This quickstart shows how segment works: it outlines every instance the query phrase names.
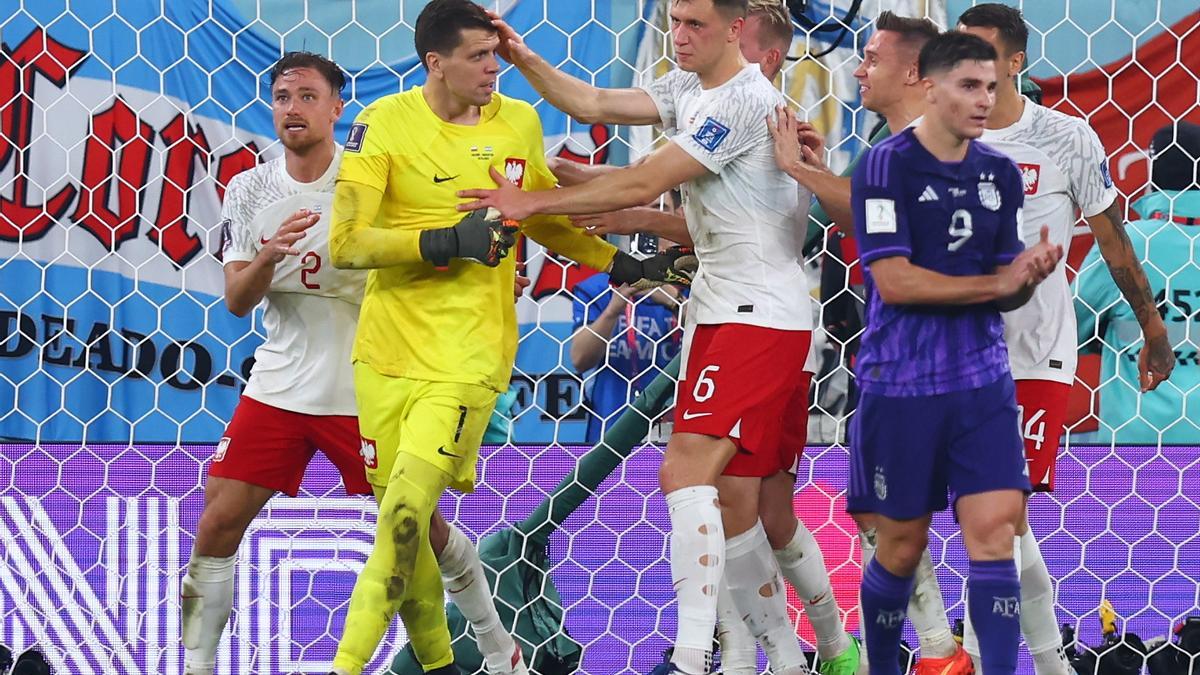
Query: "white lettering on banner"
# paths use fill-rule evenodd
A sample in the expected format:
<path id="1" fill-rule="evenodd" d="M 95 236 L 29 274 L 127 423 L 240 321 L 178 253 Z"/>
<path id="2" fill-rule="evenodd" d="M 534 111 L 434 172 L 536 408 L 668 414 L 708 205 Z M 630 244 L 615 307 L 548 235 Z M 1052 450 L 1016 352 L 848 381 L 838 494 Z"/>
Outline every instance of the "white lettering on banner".
<path id="1" fill-rule="evenodd" d="M 179 499 L 100 497 L 65 504 L 50 498 L 0 496 L 0 541 L 8 562 L 0 567 L 0 632 L 14 652 L 39 644 L 56 673 L 110 673 L 114 667 L 124 675 L 178 675 L 183 671 L 178 592 L 187 554 L 183 547 Z M 344 613 L 350 589 L 370 552 L 376 511 L 370 500 L 304 497 L 276 498 L 248 530 L 238 561 L 235 599 L 236 619 L 225 638 L 216 672 L 221 675 L 251 672 L 314 672 L 326 670 L 338 636 L 313 631 L 312 626 L 332 626 L 327 607 Z M 386 659 L 407 640 L 398 621 L 379 652 Z M 321 603 L 327 586 L 329 602 Z"/>

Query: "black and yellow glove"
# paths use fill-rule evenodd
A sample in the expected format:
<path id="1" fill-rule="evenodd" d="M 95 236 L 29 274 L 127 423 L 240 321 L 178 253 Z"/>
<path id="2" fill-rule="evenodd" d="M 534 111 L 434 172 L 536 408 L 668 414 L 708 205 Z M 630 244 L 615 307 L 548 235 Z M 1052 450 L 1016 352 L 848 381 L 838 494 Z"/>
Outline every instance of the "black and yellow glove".
<path id="1" fill-rule="evenodd" d="M 645 259 L 639 260 L 621 250 L 614 257 L 610 270 L 610 278 L 613 284 L 618 285 L 628 284 L 639 290 L 645 290 L 668 284 L 689 287 L 698 268 L 698 260 L 692 248 L 676 246 Z"/>
<path id="2" fill-rule="evenodd" d="M 455 226 L 421 231 L 419 241 L 421 258 L 433 263 L 438 270 L 447 270 L 451 258 L 460 258 L 495 268 L 507 255 L 509 250 L 515 243 L 519 227 L 516 221 L 504 220 L 494 216 L 488 219 L 488 209 L 478 209 L 467 214 Z"/>

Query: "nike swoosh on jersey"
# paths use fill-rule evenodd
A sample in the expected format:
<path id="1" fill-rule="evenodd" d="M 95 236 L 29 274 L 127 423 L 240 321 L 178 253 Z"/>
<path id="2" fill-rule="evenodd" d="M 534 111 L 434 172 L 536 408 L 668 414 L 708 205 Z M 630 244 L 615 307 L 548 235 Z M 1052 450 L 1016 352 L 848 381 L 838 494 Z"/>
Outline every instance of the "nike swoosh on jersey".
<path id="1" fill-rule="evenodd" d="M 454 454 L 447 451 L 444 446 L 440 446 L 436 452 L 441 455 L 453 458 L 461 458 L 461 455 Z"/>
<path id="2" fill-rule="evenodd" d="M 684 420 L 689 420 L 712 415 L 713 413 L 709 412 L 697 413 L 692 413 L 688 411 L 684 411 L 682 416 Z"/>
<path id="3" fill-rule="evenodd" d="M 439 184 L 459 177 L 458 175 L 445 177 L 442 177 L 435 174 L 433 177 L 433 182 Z"/>
<path id="4" fill-rule="evenodd" d="M 263 245 L 269 244 L 270 240 L 269 238 L 260 237 L 260 243 Z"/>

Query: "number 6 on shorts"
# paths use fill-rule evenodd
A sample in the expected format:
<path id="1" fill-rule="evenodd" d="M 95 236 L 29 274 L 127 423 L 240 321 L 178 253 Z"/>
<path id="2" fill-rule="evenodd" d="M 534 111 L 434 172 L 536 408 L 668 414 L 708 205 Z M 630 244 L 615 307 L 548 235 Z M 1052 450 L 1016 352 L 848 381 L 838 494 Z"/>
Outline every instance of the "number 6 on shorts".
<path id="1" fill-rule="evenodd" d="M 708 375 L 719 371 L 720 367 L 716 365 L 710 365 L 703 368 L 699 373 L 692 393 L 693 399 L 697 402 L 704 402 L 713 396 L 715 392 L 715 382 Z"/>

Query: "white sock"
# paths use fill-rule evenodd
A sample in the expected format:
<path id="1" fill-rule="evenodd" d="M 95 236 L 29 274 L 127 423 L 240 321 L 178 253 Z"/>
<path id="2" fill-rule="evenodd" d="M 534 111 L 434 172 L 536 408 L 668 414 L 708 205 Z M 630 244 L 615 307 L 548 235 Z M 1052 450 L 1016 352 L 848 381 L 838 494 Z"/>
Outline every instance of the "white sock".
<path id="1" fill-rule="evenodd" d="M 870 562 L 874 557 L 876 550 L 876 532 L 874 528 L 866 530 L 859 530 L 858 537 L 861 550 L 862 568 L 865 571 Z M 867 642 L 865 638 L 865 627 L 863 627 L 864 637 L 860 641 L 860 652 L 862 655 L 862 660 L 869 663 L 869 655 L 867 651 Z M 861 594 L 859 594 L 858 611 L 861 622 L 864 615 L 861 602 Z"/>
<path id="2" fill-rule="evenodd" d="M 726 541 L 727 564 L 725 572 L 730 594 L 746 625 L 766 652 L 772 673 L 808 673 L 807 663 L 793 624 L 788 617 L 785 591 L 774 556 L 760 520 L 750 529 Z"/>
<path id="3" fill-rule="evenodd" d="M 964 629 L 962 647 L 970 657 L 975 669 L 975 675 L 982 675 L 983 670 L 981 660 L 980 649 L 977 636 L 970 618 L 969 603 L 967 597 L 967 593 L 963 592 L 964 619 Z"/>
<path id="4" fill-rule="evenodd" d="M 216 652 L 233 607 L 233 583 L 236 555 L 222 558 L 193 554 L 181 586 L 182 640 L 186 650 L 184 671 L 186 675 L 211 675 L 215 667 Z"/>
<path id="5" fill-rule="evenodd" d="M 918 635 L 922 658 L 944 658 L 952 656 L 957 650 L 958 645 L 953 636 L 946 615 L 944 601 L 928 547 L 923 553 L 916 569 L 913 594 L 908 605 L 908 617 Z"/>
<path id="6" fill-rule="evenodd" d="M 1021 592 L 1021 628 L 1027 645 L 1033 657 L 1036 675 L 1074 675 L 1064 651 L 1054 606 L 1054 596 L 1053 583 L 1033 533 L 1027 528 L 1026 533 L 1018 537 L 1019 569 Z"/>
<path id="7" fill-rule="evenodd" d="M 725 568 L 725 541 L 717 488 L 709 484 L 678 489 L 665 495 L 671 520 L 670 555 L 672 578 L 677 599 L 677 634 L 671 661 L 680 670 L 691 675 L 705 675 L 711 668 L 712 655 L 711 650 L 716 620 L 716 606 L 719 584 Z"/>
<path id="8" fill-rule="evenodd" d="M 970 657 L 975 667 L 975 675 L 982 675 L 983 670 L 981 660 L 978 638 L 970 618 L 969 606 L 964 592 L 963 598 L 964 606 L 964 630 L 962 646 Z M 1021 536 L 1014 537 L 1013 555 L 1014 565 L 1020 574 L 1022 567 Z M 1024 613 L 1023 596 L 1022 592 L 1022 614 Z M 1040 551 L 1037 556 L 1040 558 Z"/>
<path id="9" fill-rule="evenodd" d="M 522 660 L 512 663 L 517 649 L 513 638 L 501 624 L 482 566 L 474 545 L 457 527 L 449 524 L 449 539 L 438 560 L 439 566 L 445 588 L 473 629 L 479 649 L 485 660 L 488 672 L 494 675 L 512 673 L 526 675 L 528 671 Z"/>
<path id="10" fill-rule="evenodd" d="M 773 551 L 782 573 L 799 595 L 808 618 L 816 635 L 818 657 L 823 660 L 833 659 L 850 647 L 850 640 L 844 629 L 822 553 L 813 535 L 802 522 L 797 521 L 796 533 L 783 548 Z"/>
<path id="11" fill-rule="evenodd" d="M 724 577 L 720 584 L 717 604 L 718 618 L 718 626 L 717 635 L 720 646 L 721 672 L 725 675 L 758 675 L 758 649 L 756 640 L 739 613 L 730 594 L 726 580 Z"/>

